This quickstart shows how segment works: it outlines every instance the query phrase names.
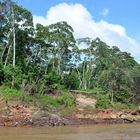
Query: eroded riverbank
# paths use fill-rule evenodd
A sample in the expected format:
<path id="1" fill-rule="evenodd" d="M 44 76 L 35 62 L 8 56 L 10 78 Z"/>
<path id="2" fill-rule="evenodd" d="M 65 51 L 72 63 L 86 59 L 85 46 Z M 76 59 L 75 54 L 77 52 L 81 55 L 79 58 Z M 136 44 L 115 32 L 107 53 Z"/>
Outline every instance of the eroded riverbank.
<path id="1" fill-rule="evenodd" d="M 38 108 L 32 106 L 24 105 L 26 104 L 16 103 L 14 102 L 9 105 L 4 107 L 3 109 L 0 113 L 1 113 L 0 120 L 0 126 L 3 127 L 38 127 L 42 126 L 46 127 L 53 126 L 75 125 L 79 125 L 96 124 L 116 124 L 135 123 L 139 123 L 140 121 L 140 115 L 135 112 L 127 111 L 113 112 L 115 111 L 109 110 L 99 110 L 96 112 L 92 113 L 88 113 L 84 114 L 83 112 L 73 112 L 71 115 L 67 116 L 60 116 L 56 114 L 51 113 L 45 110 L 41 110 Z"/>
<path id="2" fill-rule="evenodd" d="M 76 105 L 75 110 L 69 110 L 69 114 L 60 114 L 61 110 L 61 108 L 56 108 L 56 107 L 51 109 L 48 107 L 47 109 L 43 109 L 39 106 L 35 106 L 32 104 L 19 101 L 10 101 L 6 102 L 6 100 L 1 100 L 0 105 L 0 126 L 3 127 L 39 127 L 43 126 L 44 127 L 55 126 L 76 125 L 105 124 L 118 124 L 135 123 L 139 123 L 140 121 L 140 113 L 139 111 L 125 110 L 118 111 L 111 109 L 98 109 L 95 107 L 96 101 L 96 99 L 81 94 L 77 94 L 76 97 Z"/>

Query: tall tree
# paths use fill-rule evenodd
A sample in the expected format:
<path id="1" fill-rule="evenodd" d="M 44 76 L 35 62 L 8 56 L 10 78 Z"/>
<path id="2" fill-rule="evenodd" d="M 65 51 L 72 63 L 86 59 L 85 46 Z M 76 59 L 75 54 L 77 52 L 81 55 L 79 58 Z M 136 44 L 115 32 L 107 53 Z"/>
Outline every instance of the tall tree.
<path id="1" fill-rule="evenodd" d="M 73 35 L 73 31 L 72 27 L 65 22 L 58 22 L 58 23 L 50 25 L 49 27 L 50 35 L 51 42 L 53 46 L 52 51 L 52 55 L 54 60 L 57 60 L 57 67 L 56 69 L 59 75 L 61 75 L 63 71 L 64 69 L 65 71 L 66 67 L 63 67 L 66 65 L 70 58 L 70 53 L 73 49 L 75 45 L 75 40 Z"/>

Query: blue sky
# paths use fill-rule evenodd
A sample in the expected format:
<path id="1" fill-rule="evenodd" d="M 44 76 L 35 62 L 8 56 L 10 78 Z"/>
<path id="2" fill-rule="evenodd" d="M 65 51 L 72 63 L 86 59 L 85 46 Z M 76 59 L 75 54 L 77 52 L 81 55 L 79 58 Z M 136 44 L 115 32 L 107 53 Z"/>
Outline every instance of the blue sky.
<path id="1" fill-rule="evenodd" d="M 66 3 L 69 5 L 70 4 L 75 4 L 79 3 L 80 4 L 85 8 L 96 23 L 100 23 L 100 21 L 104 21 L 108 23 L 107 27 L 110 24 L 119 25 L 125 28 L 126 36 L 133 39 L 137 42 L 137 48 L 139 47 L 140 50 L 140 7 L 139 9 L 140 4 L 140 0 L 15 0 L 18 4 L 26 8 L 32 12 L 34 16 L 35 15 L 38 16 L 47 17 L 47 13 L 50 9 L 50 8 L 65 2 Z M 139 62 L 140 60 L 140 53 L 139 54 L 135 54 L 133 55 Z M 100 25 L 103 26 L 107 26 L 105 25 Z M 56 10 L 54 9 L 53 9 L 54 11 Z M 49 18 L 45 19 L 48 20 L 48 19 Z M 126 45 L 125 49 L 127 47 Z"/>

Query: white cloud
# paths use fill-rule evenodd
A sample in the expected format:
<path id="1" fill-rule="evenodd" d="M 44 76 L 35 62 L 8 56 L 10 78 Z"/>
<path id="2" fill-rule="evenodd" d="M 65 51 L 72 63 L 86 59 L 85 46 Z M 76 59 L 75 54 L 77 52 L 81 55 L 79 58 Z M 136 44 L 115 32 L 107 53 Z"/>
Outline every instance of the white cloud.
<path id="1" fill-rule="evenodd" d="M 94 20 L 92 16 L 86 8 L 80 4 L 72 4 L 62 3 L 60 4 L 50 8 L 46 15 L 46 17 L 40 16 L 34 16 L 34 23 L 40 23 L 44 25 L 47 25 L 58 22 L 59 21 L 67 21 L 69 25 L 71 25 L 73 28 L 75 32 L 74 31 L 74 35 L 76 38 L 89 37 L 94 38 L 99 37 L 109 45 L 112 46 L 118 46 L 122 51 L 126 51 L 132 53 L 133 56 L 137 59 L 140 54 L 140 46 L 139 42 L 132 38 L 127 35 L 126 30 L 123 26 L 109 23 L 103 20 L 102 20 L 98 22 Z"/>
<path id="2" fill-rule="evenodd" d="M 104 8 L 100 14 L 105 17 L 108 15 L 109 15 L 109 10 L 110 9 L 106 8 L 105 9 Z"/>

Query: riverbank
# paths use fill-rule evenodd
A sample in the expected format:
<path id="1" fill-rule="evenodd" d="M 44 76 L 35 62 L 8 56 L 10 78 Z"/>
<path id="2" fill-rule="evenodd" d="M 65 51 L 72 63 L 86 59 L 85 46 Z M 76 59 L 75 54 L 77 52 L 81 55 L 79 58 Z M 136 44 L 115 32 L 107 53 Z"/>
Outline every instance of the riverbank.
<path id="1" fill-rule="evenodd" d="M 29 106 L 25 104 L 23 104 L 19 102 L 11 102 L 7 107 L 6 103 L 4 106 L 3 104 L 3 110 L 1 110 L 0 115 L 1 113 L 0 120 L 0 126 L 3 127 L 38 127 L 42 126 L 46 127 L 53 126 L 75 125 L 100 124 L 110 124 L 135 123 L 139 123 L 140 121 L 140 115 L 136 112 L 126 111 L 122 111 L 118 112 L 111 110 L 97 110 L 96 112 L 92 113 L 83 114 L 82 112 L 73 112 L 71 115 L 67 116 L 61 116 L 48 112 L 45 110 L 39 110 L 41 109 L 34 107 L 36 106 Z"/>
<path id="2" fill-rule="evenodd" d="M 99 94 L 90 94 L 86 92 L 82 92 L 76 91 L 66 92 L 54 91 L 49 94 L 45 95 L 32 96 L 13 89 L 5 88 L 1 88 L 0 93 L 1 91 L 0 98 L 0 127 L 26 127 L 55 126 L 72 125 L 76 125 L 99 124 L 110 124 L 133 123 L 140 123 L 140 112 L 135 108 L 130 108 L 124 104 L 118 103 L 110 104 L 108 100 L 105 99 L 105 94 L 101 99 Z M 102 107 L 109 107 L 106 109 Z"/>

